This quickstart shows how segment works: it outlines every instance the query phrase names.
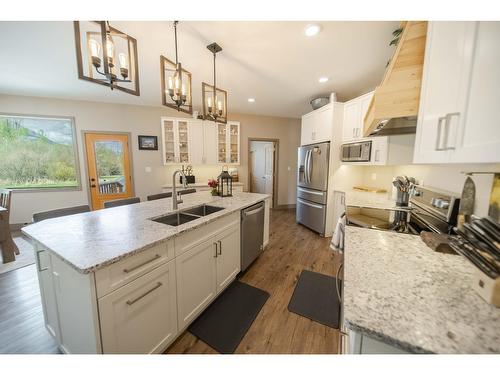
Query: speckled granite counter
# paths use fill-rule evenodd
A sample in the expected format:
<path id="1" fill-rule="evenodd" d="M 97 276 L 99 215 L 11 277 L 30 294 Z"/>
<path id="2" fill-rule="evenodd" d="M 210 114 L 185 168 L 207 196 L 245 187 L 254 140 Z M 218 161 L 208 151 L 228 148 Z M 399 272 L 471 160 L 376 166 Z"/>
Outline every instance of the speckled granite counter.
<path id="1" fill-rule="evenodd" d="M 148 220 L 155 217 L 173 212 L 171 198 L 157 200 L 47 220 L 21 228 L 24 234 L 39 242 L 72 266 L 81 273 L 88 273 L 106 265 L 111 264 L 125 257 L 146 249 L 168 239 L 268 198 L 268 194 L 242 193 L 234 193 L 233 197 L 220 198 L 211 196 L 210 192 L 200 192 L 182 196 L 184 203 L 178 205 L 180 210 L 206 203 L 211 205 L 226 208 L 220 211 L 175 227 Z"/>
<path id="2" fill-rule="evenodd" d="M 500 353 L 500 309 L 488 304 L 471 289 L 473 266 L 461 256 L 437 253 L 428 248 L 421 240 L 419 236 L 359 228 L 348 226 L 346 230 L 344 281 L 344 319 L 349 328 L 410 352 L 457 353 Z"/>

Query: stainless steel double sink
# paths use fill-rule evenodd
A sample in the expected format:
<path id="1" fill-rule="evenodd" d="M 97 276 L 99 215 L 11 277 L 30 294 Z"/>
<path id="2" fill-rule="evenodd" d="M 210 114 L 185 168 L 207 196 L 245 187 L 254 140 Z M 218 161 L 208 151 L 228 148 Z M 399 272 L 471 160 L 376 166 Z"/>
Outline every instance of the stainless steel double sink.
<path id="1" fill-rule="evenodd" d="M 158 217 L 150 220 L 167 225 L 174 226 L 181 225 L 200 218 L 217 212 L 224 209 L 224 208 L 204 204 L 199 206 L 194 207 Z"/>

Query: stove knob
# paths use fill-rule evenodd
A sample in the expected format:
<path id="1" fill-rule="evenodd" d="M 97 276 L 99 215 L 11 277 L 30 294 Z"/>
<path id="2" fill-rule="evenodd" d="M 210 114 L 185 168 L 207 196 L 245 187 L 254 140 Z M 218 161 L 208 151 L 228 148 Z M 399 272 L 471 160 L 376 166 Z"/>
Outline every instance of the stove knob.
<path id="1" fill-rule="evenodd" d="M 444 209 L 450 208 L 449 207 L 449 203 L 450 205 L 449 201 L 447 201 L 441 200 L 440 203 L 439 208 Z"/>
<path id="2" fill-rule="evenodd" d="M 432 198 L 431 203 L 432 206 L 435 207 L 439 208 L 439 207 L 441 200 L 440 198 Z"/>

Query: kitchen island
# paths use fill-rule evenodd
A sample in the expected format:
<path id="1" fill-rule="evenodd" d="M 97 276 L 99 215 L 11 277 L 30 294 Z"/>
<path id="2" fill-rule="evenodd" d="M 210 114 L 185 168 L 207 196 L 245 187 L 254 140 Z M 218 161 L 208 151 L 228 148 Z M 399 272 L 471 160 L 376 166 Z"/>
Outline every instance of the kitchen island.
<path id="1" fill-rule="evenodd" d="M 265 201 L 264 247 L 269 237 L 269 196 L 264 194 L 234 193 L 233 197 L 212 197 L 208 191 L 183 196 L 184 203 L 179 204 L 179 211 L 172 210 L 172 199 L 168 198 L 42 221 L 23 228 L 23 232 L 32 239 L 34 244 L 46 327 L 55 338 L 61 350 L 66 353 L 162 353 L 212 301 L 233 281 L 240 270 L 240 211 L 261 201 Z M 168 225 L 153 220 L 173 213 L 201 211 L 199 216 L 180 215 L 178 225 Z M 206 212 L 198 210 L 208 205 Z"/>
<path id="2" fill-rule="evenodd" d="M 353 353 L 500 353 L 500 310 L 484 301 L 471 287 L 474 268 L 466 259 L 458 255 L 438 253 L 427 247 L 419 236 L 347 226 L 345 235 L 344 288 L 343 302 L 344 320 L 349 331 L 347 351 Z"/>

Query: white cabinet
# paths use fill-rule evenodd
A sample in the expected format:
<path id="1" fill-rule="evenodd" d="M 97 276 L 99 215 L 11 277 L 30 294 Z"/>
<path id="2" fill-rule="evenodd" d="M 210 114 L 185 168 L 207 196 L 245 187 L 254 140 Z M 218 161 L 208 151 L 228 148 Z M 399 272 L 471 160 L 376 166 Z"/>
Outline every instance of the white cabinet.
<path id="1" fill-rule="evenodd" d="M 330 141 L 332 136 L 333 122 L 333 102 L 302 116 L 301 133 L 301 145 L 309 144 L 327 141 Z"/>
<path id="2" fill-rule="evenodd" d="M 188 135 L 189 133 L 188 143 L 189 163 L 195 165 L 204 164 L 204 122 L 199 120 L 188 121 Z"/>
<path id="3" fill-rule="evenodd" d="M 216 279 L 217 275 L 216 268 L 216 261 L 217 251 L 216 242 L 212 240 L 208 240 L 192 248 L 176 258 L 177 278 L 178 314 L 178 324 L 179 330 L 183 329 L 201 313 L 215 297 L 217 290 Z"/>
<path id="4" fill-rule="evenodd" d="M 224 230 L 218 234 L 202 241 L 189 249 L 182 252 L 176 259 L 177 275 L 178 321 L 179 330 L 183 329 L 199 315 L 222 290 L 232 282 L 240 270 L 240 234 L 239 223 Z M 203 237 L 205 233 L 201 231 L 198 235 L 194 232 L 188 236 Z"/>
<path id="5" fill-rule="evenodd" d="M 160 352 L 177 336 L 177 313 L 176 294 L 175 261 L 170 261 L 113 292 L 99 299 L 99 311 L 101 327 L 103 353 L 112 353 L 131 354 L 138 353 L 155 353 Z"/>
<path id="6" fill-rule="evenodd" d="M 239 273 L 241 265 L 240 234 L 239 226 L 234 226 L 227 230 L 215 238 L 218 250 L 216 260 L 217 265 L 216 269 L 217 277 L 217 292 L 220 292 L 233 281 L 238 273 Z"/>
<path id="7" fill-rule="evenodd" d="M 500 24 L 495 22 L 430 22 L 428 28 L 421 97 L 417 129 L 414 158 L 414 163 L 475 163 L 500 161 L 500 128 L 497 123 L 500 113 L 500 92 L 497 87 L 500 80 L 500 45 L 499 41 Z"/>
<path id="8" fill-rule="evenodd" d="M 58 344 L 60 343 L 60 338 L 59 321 L 57 309 L 56 299 L 53 281 L 53 271 L 50 253 L 42 248 L 41 246 L 37 245 L 35 249 L 37 271 L 39 282 L 41 295 L 42 305 L 44 313 L 45 325 L 50 334 L 55 338 Z"/>
<path id="9" fill-rule="evenodd" d="M 217 162 L 220 164 L 227 164 L 240 165 L 240 123 L 235 121 L 229 121 L 225 124 L 217 123 Z"/>
<path id="10" fill-rule="evenodd" d="M 359 139 L 363 137 L 363 130 L 364 118 L 368 110 L 373 95 L 373 91 L 344 103 L 344 115 L 342 137 L 343 142 L 355 140 Z"/>
<path id="11" fill-rule="evenodd" d="M 165 165 L 183 163 L 189 163 L 189 130 L 188 123 L 189 119 L 171 118 L 162 118 L 161 121 L 162 139 L 163 149 L 163 162 Z"/>
<path id="12" fill-rule="evenodd" d="M 203 164 L 213 165 L 217 165 L 217 152 L 218 148 L 217 139 L 218 139 L 217 132 L 217 123 L 210 121 L 203 121 L 203 151 L 204 155 Z"/>

